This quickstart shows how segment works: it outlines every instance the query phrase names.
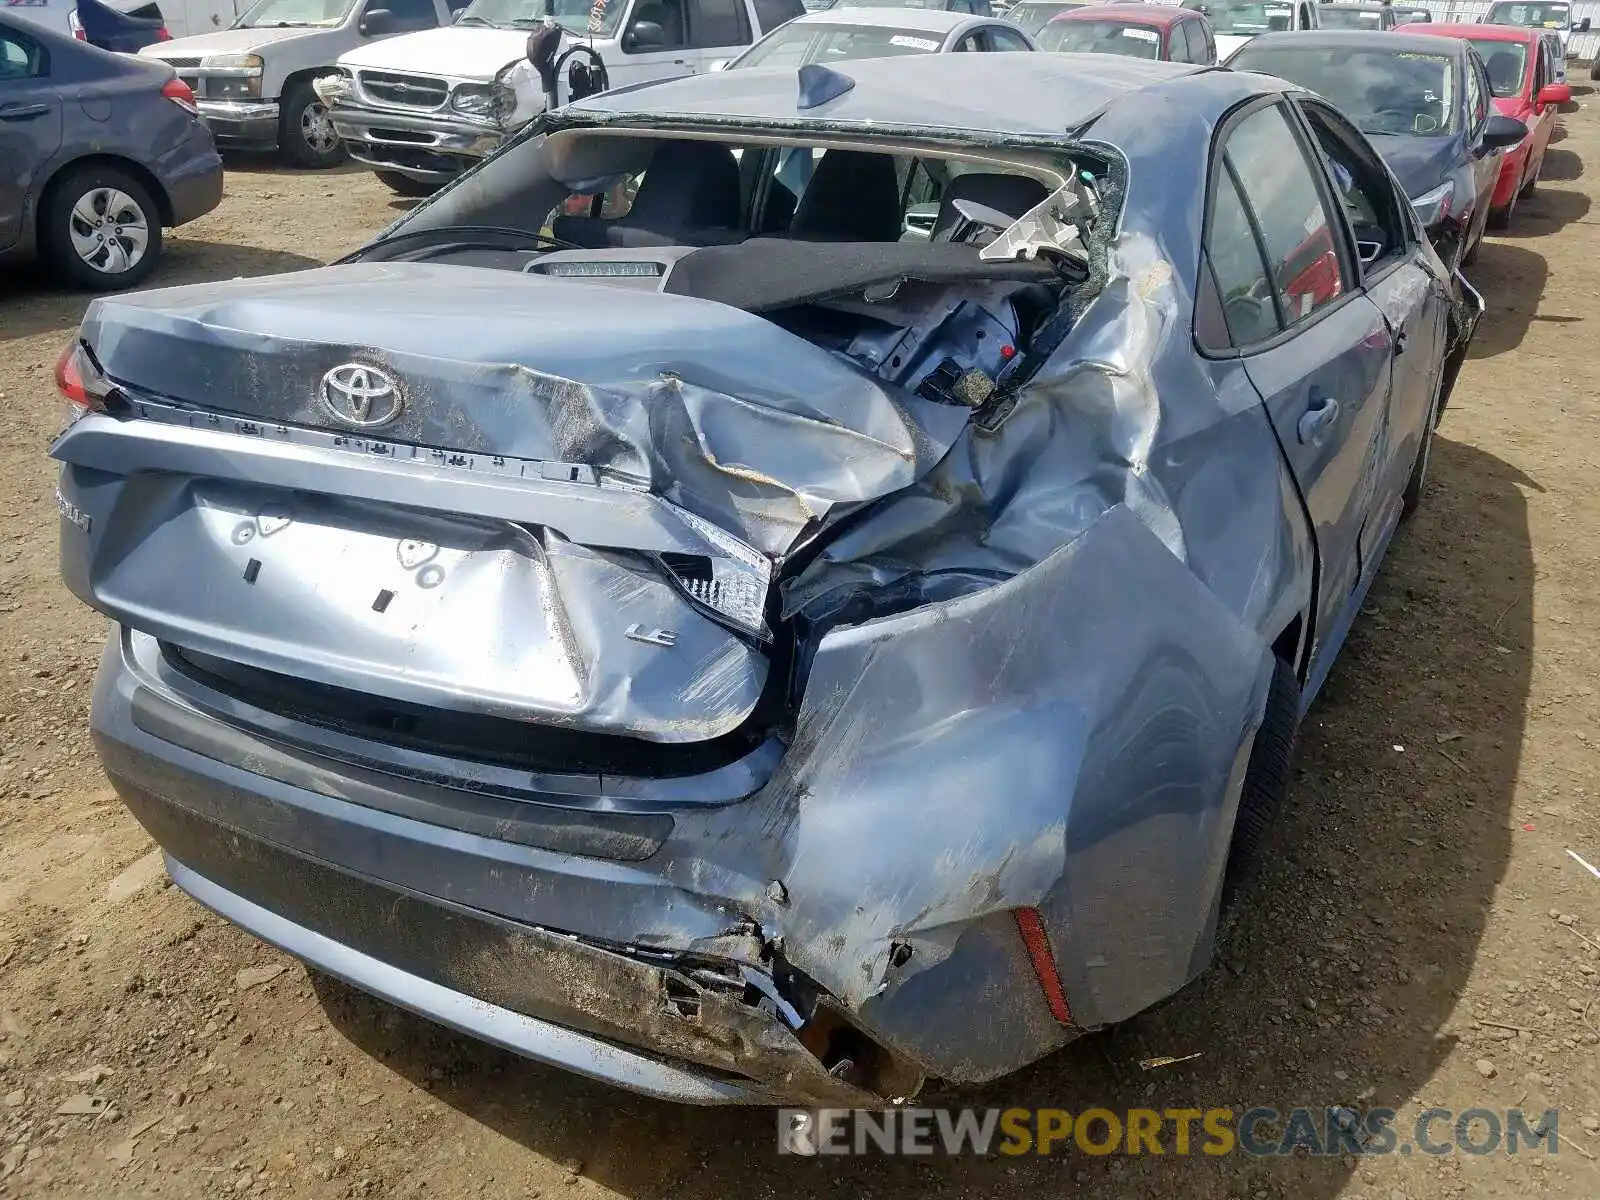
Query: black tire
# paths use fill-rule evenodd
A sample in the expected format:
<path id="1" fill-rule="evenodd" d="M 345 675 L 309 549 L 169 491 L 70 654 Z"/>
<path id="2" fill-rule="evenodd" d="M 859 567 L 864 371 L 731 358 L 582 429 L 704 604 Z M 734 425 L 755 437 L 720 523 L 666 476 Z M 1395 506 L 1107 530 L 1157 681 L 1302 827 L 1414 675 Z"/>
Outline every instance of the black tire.
<path id="1" fill-rule="evenodd" d="M 280 105 L 279 145 L 281 153 L 295 165 L 311 169 L 326 169 L 343 163 L 348 156 L 344 145 L 332 131 L 332 124 L 323 125 L 327 120 L 327 108 L 316 95 L 309 81 L 300 81 L 286 89 Z"/>
<path id="2" fill-rule="evenodd" d="M 1487 225 L 1497 230 L 1503 230 L 1510 225 L 1518 203 L 1519 193 L 1515 191 L 1505 206 L 1499 209 L 1490 209 L 1487 220 Z"/>
<path id="3" fill-rule="evenodd" d="M 162 248 L 162 221 L 159 209 L 146 186 L 130 172 L 112 165 L 94 165 L 73 169 L 52 182 L 41 209 L 41 251 L 53 272 L 73 287 L 94 291 L 114 291 L 139 285 L 154 267 Z M 142 222 L 144 243 L 136 258 L 125 269 L 115 270 L 116 254 L 132 257 L 137 242 L 137 222 Z"/>
<path id="4" fill-rule="evenodd" d="M 376 170 L 374 173 L 379 181 L 398 195 L 406 197 L 425 198 L 434 194 L 443 185 L 436 183 L 417 180 L 396 171 Z"/>
<path id="5" fill-rule="evenodd" d="M 1458 265 L 1463 268 L 1473 264 L 1479 256 L 1485 232 L 1485 228 L 1479 228 L 1475 239 L 1471 240 L 1470 244 L 1461 256 Z M 1468 222 L 1468 237 L 1471 238 L 1472 222 Z"/>
<path id="6" fill-rule="evenodd" d="M 1600 54 L 1591 63 L 1589 71 L 1589 78 L 1592 80 L 1600 80 Z"/>
<path id="7" fill-rule="evenodd" d="M 1437 422 L 1431 413 L 1424 430 L 1419 450 L 1402 496 L 1402 518 L 1409 517 L 1419 508 L 1422 501 L 1431 454 L 1431 446 Z"/>
<path id="8" fill-rule="evenodd" d="M 1234 908 L 1256 874 L 1268 835 L 1287 791 L 1299 721 L 1300 690 L 1292 667 L 1281 659 L 1276 659 L 1262 723 L 1256 735 L 1243 784 L 1223 882 L 1222 903 L 1225 913 Z"/>

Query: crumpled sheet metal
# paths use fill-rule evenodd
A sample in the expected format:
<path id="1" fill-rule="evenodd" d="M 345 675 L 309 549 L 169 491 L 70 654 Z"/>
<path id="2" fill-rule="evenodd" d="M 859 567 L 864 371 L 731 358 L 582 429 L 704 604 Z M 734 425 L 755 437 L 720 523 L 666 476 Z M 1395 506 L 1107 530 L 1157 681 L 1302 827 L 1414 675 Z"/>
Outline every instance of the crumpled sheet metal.
<path id="1" fill-rule="evenodd" d="M 946 457 L 914 485 L 862 511 L 786 589 L 785 610 L 829 626 L 814 655 L 796 742 L 758 803 L 772 877 L 785 881 L 787 905 L 764 904 L 763 929 L 782 937 L 788 959 L 848 1004 L 867 1028 L 943 1078 L 980 1081 L 1020 1066 L 1069 1036 L 1048 1014 L 1008 914 L 1021 905 L 1043 911 L 1077 1021 L 1086 1027 L 1123 1019 L 1183 986 L 1208 960 L 1235 806 L 1271 674 L 1271 638 L 1305 602 L 1310 559 L 1272 433 L 1238 364 L 1199 360 L 1192 350 L 1181 281 L 1154 241 L 1134 229 L 1110 247 L 1105 284 L 1069 335 L 992 429 L 969 425 Z M 1006 1026 L 973 1040 L 968 982 L 977 976 L 1006 1004 Z M 746 869 L 752 852 L 737 827 L 722 832 L 739 853 L 712 856 Z M 912 947 L 902 966 L 891 966 L 895 943 Z"/>
<path id="2" fill-rule="evenodd" d="M 1111 249 L 1106 283 L 1057 352 L 1023 388 L 996 429 L 968 426 L 945 457 L 912 486 L 881 501 L 827 546 L 783 591 L 784 612 L 825 620 L 867 594 L 897 591 L 917 598 L 933 587 L 949 592 L 981 587 L 1031 567 L 1079 535 L 1112 505 L 1124 505 L 1252 626 L 1263 629 L 1281 613 L 1285 582 L 1303 574 L 1302 550 L 1284 539 L 1280 480 L 1262 465 L 1278 461 L 1278 451 L 1255 394 L 1236 364 L 1210 364 L 1193 354 L 1181 282 L 1154 240 L 1135 232 L 1124 234 Z"/>
<path id="3" fill-rule="evenodd" d="M 87 312 L 82 334 L 111 378 L 138 391 L 268 422 L 326 424 L 320 389 L 324 373 L 346 361 L 373 362 L 399 379 L 409 398 L 398 420 L 370 433 L 375 438 L 482 454 L 590 465 L 603 474 L 641 485 L 726 528 L 767 554 L 780 555 L 807 529 L 834 510 L 903 489 L 947 452 L 968 414 L 877 383 L 772 323 L 728 307 L 687 297 L 582 286 L 530 276 L 420 264 L 353 264 L 227 284 L 203 284 L 97 299 Z M 627 355 L 619 355 L 605 329 L 628 329 Z M 393 344 L 395 328 L 406 329 L 405 349 L 375 351 L 371 345 Z"/>
<path id="4" fill-rule="evenodd" d="M 786 959 L 839 998 L 866 1028 L 940 1077 L 977 1082 L 1017 1068 L 1070 1036 L 1049 1014 L 1018 941 L 1010 911 L 1029 905 L 1045 911 L 1075 1014 L 1084 1027 L 1120 1019 L 1181 986 L 1205 959 L 1239 777 L 1270 678 L 1270 651 L 1194 577 L 1126 506 L 1118 504 L 1033 570 L 980 592 L 831 632 L 817 650 L 795 740 L 776 778 L 750 804 L 681 820 L 675 838 L 702 849 L 692 885 L 736 895 L 755 881 L 720 877 L 717 863 L 743 875 L 755 860 L 786 886 L 785 902 L 760 901 L 765 934 L 782 937 Z M 983 978 L 1005 1015 L 1004 1028 L 973 1039 L 971 979 Z M 896 944 L 911 948 L 897 966 Z"/>

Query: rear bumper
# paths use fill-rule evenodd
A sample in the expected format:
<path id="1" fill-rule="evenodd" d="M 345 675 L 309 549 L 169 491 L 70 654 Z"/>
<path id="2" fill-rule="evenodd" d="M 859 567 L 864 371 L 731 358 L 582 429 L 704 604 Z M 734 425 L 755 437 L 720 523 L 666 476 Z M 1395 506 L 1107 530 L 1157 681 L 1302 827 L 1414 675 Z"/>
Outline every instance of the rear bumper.
<path id="1" fill-rule="evenodd" d="M 196 104 L 219 146 L 232 149 L 272 151 L 277 149 L 279 142 L 280 108 L 277 101 L 228 101 L 199 99 Z"/>
<path id="2" fill-rule="evenodd" d="M 422 182 L 446 183 L 497 148 L 504 139 L 504 132 L 486 125 L 435 114 L 418 115 L 342 102 L 330 110 L 330 119 L 352 158 L 376 169 L 391 171 Z"/>
<path id="3" fill-rule="evenodd" d="M 714 931 L 729 924 L 726 915 L 684 913 L 696 902 L 659 878 L 631 868 L 627 859 L 584 858 L 472 830 L 429 823 L 390 805 L 369 808 L 358 772 L 322 784 L 347 799 L 249 771 L 157 735 L 193 740 L 181 727 L 249 737 L 194 712 L 144 675 L 124 636 L 112 638 L 97 681 L 91 729 L 108 776 L 126 805 L 165 851 L 175 883 L 213 910 L 313 966 L 413 1012 L 528 1057 L 644 1094 L 686 1103 L 876 1103 L 878 1098 L 831 1077 L 772 1008 L 750 1003 L 742 991 L 705 987 L 674 966 L 666 950 L 654 955 L 579 937 L 519 918 L 516 906 L 537 893 L 565 892 L 574 903 L 591 887 L 609 894 L 609 907 L 663 906 L 683 925 Z M 255 766 L 283 775 L 271 742 L 254 740 L 267 759 Z M 559 900 L 541 906 L 557 914 L 572 911 Z M 608 906 L 597 891 L 590 903 Z"/>

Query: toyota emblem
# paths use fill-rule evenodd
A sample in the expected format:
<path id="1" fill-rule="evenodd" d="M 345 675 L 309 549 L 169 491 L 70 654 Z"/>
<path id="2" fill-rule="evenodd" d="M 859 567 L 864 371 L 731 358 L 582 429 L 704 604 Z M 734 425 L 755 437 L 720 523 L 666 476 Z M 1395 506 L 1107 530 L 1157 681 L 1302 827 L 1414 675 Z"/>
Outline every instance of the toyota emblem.
<path id="1" fill-rule="evenodd" d="M 362 363 L 347 363 L 331 369 L 323 376 L 320 391 L 322 402 L 334 418 L 347 425 L 359 428 L 373 428 L 387 425 L 399 417 L 405 405 L 397 382 L 380 370 Z"/>

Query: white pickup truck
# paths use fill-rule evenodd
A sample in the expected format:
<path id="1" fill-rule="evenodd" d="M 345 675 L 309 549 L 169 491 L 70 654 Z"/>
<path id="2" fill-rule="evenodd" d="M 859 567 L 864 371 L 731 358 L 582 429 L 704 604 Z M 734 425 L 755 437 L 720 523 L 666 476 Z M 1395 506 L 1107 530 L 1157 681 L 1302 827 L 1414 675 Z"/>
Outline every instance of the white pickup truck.
<path id="1" fill-rule="evenodd" d="M 338 74 L 317 80 L 317 92 L 327 101 L 332 124 L 352 158 L 372 167 L 381 180 L 401 194 L 427 194 L 469 167 L 544 110 L 547 102 L 541 81 L 526 57 L 529 34 L 552 17 L 563 33 L 559 55 L 578 47 L 558 75 L 558 101 L 568 100 L 569 67 L 598 59 L 604 68 L 604 86 L 611 88 L 703 72 L 737 55 L 766 33 L 804 12 L 802 0 L 473 0 L 451 27 L 408 35 L 350 51 L 337 59 Z"/>
<path id="2" fill-rule="evenodd" d="M 1199 11 L 1206 16 L 1211 24 L 1216 44 L 1218 61 L 1223 61 L 1252 38 L 1262 33 L 1313 30 L 1320 27 L 1317 5 L 1313 0 L 1183 0 L 1182 7 Z"/>
<path id="3" fill-rule="evenodd" d="M 450 0 L 255 0 L 229 28 L 156 43 L 142 50 L 141 55 L 168 63 L 195 92 L 199 109 L 222 149 L 278 151 L 296 165 L 316 168 L 337 165 L 345 155 L 310 81 L 329 71 L 340 54 L 383 38 L 449 23 L 453 18 Z"/>

